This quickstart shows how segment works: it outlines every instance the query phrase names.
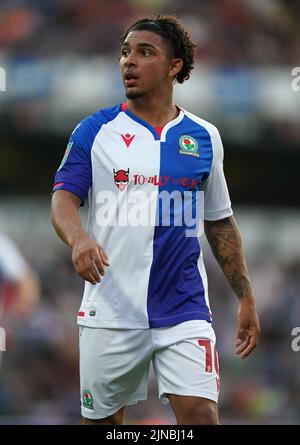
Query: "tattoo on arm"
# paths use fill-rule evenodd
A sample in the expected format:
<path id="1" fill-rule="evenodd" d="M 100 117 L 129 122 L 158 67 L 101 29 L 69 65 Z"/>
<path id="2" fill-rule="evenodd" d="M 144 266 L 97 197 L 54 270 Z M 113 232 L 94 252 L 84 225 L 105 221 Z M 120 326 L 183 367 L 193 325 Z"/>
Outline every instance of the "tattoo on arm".
<path id="1" fill-rule="evenodd" d="M 242 240 L 238 227 L 233 216 L 217 221 L 205 221 L 205 232 L 213 253 L 219 264 L 229 284 L 239 299 L 241 299 L 246 296 L 252 296 L 253 294 L 244 256 Z"/>

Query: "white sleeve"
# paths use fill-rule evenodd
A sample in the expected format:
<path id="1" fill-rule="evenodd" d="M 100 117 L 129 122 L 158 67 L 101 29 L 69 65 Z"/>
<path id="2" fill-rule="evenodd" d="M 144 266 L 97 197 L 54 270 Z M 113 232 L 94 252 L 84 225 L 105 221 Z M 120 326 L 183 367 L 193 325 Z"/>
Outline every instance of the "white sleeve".
<path id="1" fill-rule="evenodd" d="M 28 269 L 28 265 L 20 251 L 13 241 L 4 234 L 0 234 L 0 268 L 5 278 L 14 281 L 18 281 L 21 279 Z"/>
<path id="2" fill-rule="evenodd" d="M 232 215 L 233 213 L 226 181 L 223 169 L 223 160 L 224 154 L 223 147 L 220 135 L 217 129 L 214 126 L 211 135 L 213 153 L 213 157 L 210 175 L 205 182 L 204 187 L 204 219 L 210 221 L 223 219 Z"/>

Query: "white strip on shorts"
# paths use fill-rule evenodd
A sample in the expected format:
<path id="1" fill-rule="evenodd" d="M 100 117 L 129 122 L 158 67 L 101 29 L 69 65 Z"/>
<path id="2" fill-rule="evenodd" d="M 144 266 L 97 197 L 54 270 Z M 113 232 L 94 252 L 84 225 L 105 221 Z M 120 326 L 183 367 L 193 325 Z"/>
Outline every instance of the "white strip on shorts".
<path id="1" fill-rule="evenodd" d="M 168 403 L 167 394 L 203 397 L 217 402 L 219 390 L 219 370 L 217 354 L 215 347 L 216 340 L 214 331 L 210 323 L 204 320 L 190 320 L 173 326 L 148 329 L 118 329 L 96 328 L 80 326 L 80 375 L 81 397 L 81 412 L 83 417 L 91 419 L 99 419 L 107 417 L 115 413 L 122 407 L 147 399 L 148 379 L 151 360 L 158 384 L 159 397 L 163 403 Z M 88 393 L 89 403 L 84 406 L 83 401 L 83 393 Z"/>

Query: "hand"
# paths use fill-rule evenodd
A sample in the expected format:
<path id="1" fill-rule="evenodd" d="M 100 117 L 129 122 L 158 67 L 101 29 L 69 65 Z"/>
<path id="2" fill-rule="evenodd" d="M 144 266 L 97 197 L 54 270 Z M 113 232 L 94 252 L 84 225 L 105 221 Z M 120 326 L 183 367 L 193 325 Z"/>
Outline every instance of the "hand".
<path id="1" fill-rule="evenodd" d="M 72 246 L 72 259 L 74 267 L 77 273 L 85 280 L 89 282 L 94 285 L 100 282 L 102 277 L 105 273 L 105 266 L 109 266 L 108 258 L 104 250 L 93 240 L 85 233 L 76 239 Z"/>
<path id="2" fill-rule="evenodd" d="M 237 316 L 238 322 L 238 326 L 236 344 L 236 354 L 241 356 L 241 358 L 245 358 L 253 351 L 257 344 L 260 330 L 259 318 L 257 313 L 254 299 L 244 298 L 240 300 L 240 303 Z"/>

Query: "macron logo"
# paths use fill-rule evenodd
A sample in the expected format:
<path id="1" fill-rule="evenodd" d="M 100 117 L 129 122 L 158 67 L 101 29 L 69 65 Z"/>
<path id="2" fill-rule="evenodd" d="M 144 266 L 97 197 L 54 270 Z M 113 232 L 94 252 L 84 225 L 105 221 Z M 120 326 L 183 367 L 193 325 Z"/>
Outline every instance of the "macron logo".
<path id="1" fill-rule="evenodd" d="M 123 140 L 125 143 L 128 149 L 129 147 L 135 136 L 136 135 L 131 135 L 127 133 L 128 134 L 122 135 L 121 135 Z"/>

